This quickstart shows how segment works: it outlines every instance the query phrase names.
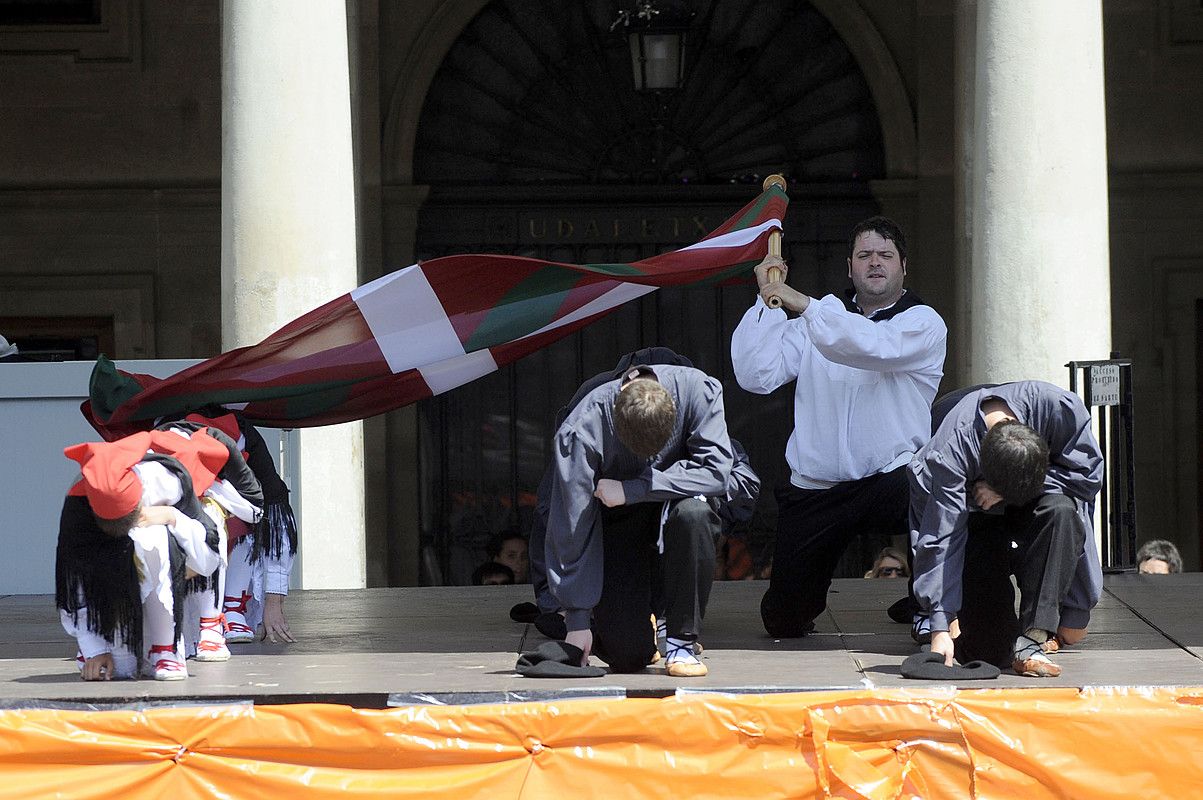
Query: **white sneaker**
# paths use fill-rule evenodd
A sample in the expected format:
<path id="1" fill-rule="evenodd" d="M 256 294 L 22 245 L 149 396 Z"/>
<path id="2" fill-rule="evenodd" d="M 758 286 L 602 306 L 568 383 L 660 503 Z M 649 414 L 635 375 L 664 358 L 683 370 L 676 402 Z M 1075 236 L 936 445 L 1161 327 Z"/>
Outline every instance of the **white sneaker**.
<path id="1" fill-rule="evenodd" d="M 224 638 L 227 643 L 242 643 L 254 641 L 255 637 L 255 632 L 247 623 L 246 615 L 247 611 L 247 604 L 252 595 L 244 593 L 239 597 L 225 596 L 223 603 L 225 626 Z"/>
<path id="2" fill-rule="evenodd" d="M 144 676 L 160 681 L 171 681 L 187 679 L 188 675 L 184 659 L 180 655 L 176 647 L 168 645 L 160 645 L 150 647 L 148 659 L 143 669 Z"/>
<path id="3" fill-rule="evenodd" d="M 223 615 L 216 617 L 200 617 L 200 637 L 197 645 L 196 660 L 203 662 L 221 662 L 229 660 L 231 655 L 226 643 L 224 628 L 225 623 Z"/>

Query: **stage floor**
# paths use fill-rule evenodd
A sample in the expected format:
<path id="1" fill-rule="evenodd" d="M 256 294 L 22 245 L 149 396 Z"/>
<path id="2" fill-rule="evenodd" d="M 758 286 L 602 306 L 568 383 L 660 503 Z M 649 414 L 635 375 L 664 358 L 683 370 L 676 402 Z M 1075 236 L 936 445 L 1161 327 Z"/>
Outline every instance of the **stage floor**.
<path id="1" fill-rule="evenodd" d="M 564 680 L 522 678 L 513 672 L 517 652 L 545 640 L 533 627 L 510 621 L 508 611 L 512 604 L 530 599 L 529 586 L 416 588 L 294 592 L 286 607 L 297 644 L 256 643 L 232 647 L 235 656 L 226 663 L 188 663 L 190 679 L 178 682 L 132 681 L 88 684 L 80 680 L 73 659 L 74 645 L 62 631 L 50 596 L 0 596 L 0 708 L 26 708 L 81 704 L 104 707 L 222 701 L 258 703 L 327 702 L 370 708 L 426 703 L 457 704 L 554 699 L 567 696 L 664 697 L 680 690 L 769 692 L 878 687 L 934 688 L 940 684 L 902 679 L 898 665 L 915 649 L 907 627 L 890 622 L 884 610 L 906 590 L 902 581 L 836 580 L 815 634 L 802 639 L 774 640 L 762 632 L 757 608 L 766 582 L 716 582 L 702 640 L 710 673 L 706 678 L 674 679 L 655 666 L 640 674 Z M 1170 576 L 1111 575 L 1085 641 L 1055 657 L 1066 669 L 1059 679 L 1028 679 L 1005 673 L 996 681 L 964 681 L 962 688 L 1129 686 L 1203 686 L 1203 573 Z"/>

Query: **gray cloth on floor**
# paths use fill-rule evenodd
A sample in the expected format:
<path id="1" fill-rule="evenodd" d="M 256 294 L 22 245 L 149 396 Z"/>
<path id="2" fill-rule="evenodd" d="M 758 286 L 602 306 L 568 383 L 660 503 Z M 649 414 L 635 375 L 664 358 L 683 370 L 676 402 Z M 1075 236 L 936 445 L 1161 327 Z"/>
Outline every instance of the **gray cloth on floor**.
<path id="1" fill-rule="evenodd" d="M 595 666 L 580 666 L 583 653 L 581 649 L 562 641 L 549 641 L 541 644 L 534 650 L 521 653 L 514 670 L 525 677 L 542 678 L 591 678 L 604 676 L 606 672 L 603 668 Z"/>
<path id="2" fill-rule="evenodd" d="M 944 663 L 944 658 L 941 654 L 928 651 L 916 653 L 905 659 L 901 666 L 901 673 L 904 678 L 927 680 L 954 681 L 996 679 L 1001 673 L 998 667 L 982 661 L 973 661 L 966 664 L 949 666 Z"/>

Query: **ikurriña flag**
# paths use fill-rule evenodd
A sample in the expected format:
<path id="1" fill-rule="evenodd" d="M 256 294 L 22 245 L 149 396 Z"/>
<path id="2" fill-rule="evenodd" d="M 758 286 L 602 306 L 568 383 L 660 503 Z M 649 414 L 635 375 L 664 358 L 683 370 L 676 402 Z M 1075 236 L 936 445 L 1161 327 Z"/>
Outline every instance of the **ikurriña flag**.
<path id="1" fill-rule="evenodd" d="M 102 356 L 93 371 L 85 415 L 107 439 L 152 426 L 154 419 L 216 404 L 240 412 L 253 424 L 275 427 L 310 427 L 363 419 L 463 385 L 550 344 L 609 313 L 626 302 L 666 286 L 717 284 L 745 272 L 765 257 L 770 233 L 781 228 L 788 200 L 782 188 L 772 186 L 696 244 L 628 264 L 567 264 L 509 255 L 458 255 L 433 259 L 387 274 L 298 318 L 257 344 L 226 352 L 165 379 L 122 372 Z"/>

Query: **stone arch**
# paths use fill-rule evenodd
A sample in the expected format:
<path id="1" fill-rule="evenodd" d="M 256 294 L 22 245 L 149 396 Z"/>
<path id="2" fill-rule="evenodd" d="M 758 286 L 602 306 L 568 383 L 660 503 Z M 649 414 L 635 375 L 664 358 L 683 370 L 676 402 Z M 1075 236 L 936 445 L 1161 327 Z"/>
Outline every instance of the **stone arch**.
<path id="1" fill-rule="evenodd" d="M 910 178 L 916 175 L 918 162 L 915 115 L 899 69 L 877 28 L 860 5 L 842 0 L 811 0 L 812 5 L 831 22 L 855 57 L 868 84 L 878 109 L 879 118 L 883 121 L 883 140 L 888 178 Z"/>
<path id="2" fill-rule="evenodd" d="M 402 185 L 414 183 L 414 158 L 419 123 L 426 95 L 442 63 L 462 33 L 488 4 L 489 0 L 446 0 L 435 6 L 412 40 L 420 45 L 411 48 L 389 85 L 387 107 L 383 128 L 384 180 L 385 184 Z M 913 109 L 901 75 L 877 28 L 859 6 L 839 0 L 812 0 L 811 5 L 828 20 L 852 54 L 868 86 L 880 121 L 885 179 L 914 177 L 917 161 L 916 127 Z"/>
<path id="3" fill-rule="evenodd" d="M 440 0 L 414 37 L 398 72 L 389 84 L 387 112 L 383 122 L 382 136 L 384 183 L 405 185 L 413 183 L 413 154 L 420 115 L 428 89 L 444 58 L 464 30 L 491 0 Z"/>

